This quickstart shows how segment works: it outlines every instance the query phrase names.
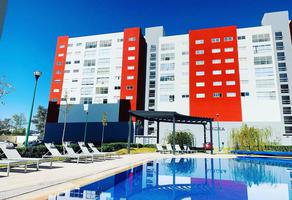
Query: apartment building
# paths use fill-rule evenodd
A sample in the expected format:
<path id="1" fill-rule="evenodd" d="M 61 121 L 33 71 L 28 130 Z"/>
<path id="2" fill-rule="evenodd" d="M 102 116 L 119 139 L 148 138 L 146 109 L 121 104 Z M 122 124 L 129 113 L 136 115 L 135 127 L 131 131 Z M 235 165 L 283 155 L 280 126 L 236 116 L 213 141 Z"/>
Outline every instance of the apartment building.
<path id="1" fill-rule="evenodd" d="M 285 144 L 292 142 L 292 119 L 290 98 L 292 76 L 289 67 L 292 63 L 291 30 L 292 24 L 288 16 L 288 12 L 283 12 L 267 13 L 263 18 L 261 26 L 244 28 L 233 26 L 218 27 L 196 30 L 190 30 L 188 34 L 165 36 L 163 26 L 146 28 L 144 37 L 139 28 L 127 29 L 123 32 L 117 33 L 74 38 L 60 37 L 57 44 L 54 72 L 49 105 L 48 130 L 55 130 L 56 134 L 62 130 L 64 119 L 64 112 L 66 105 L 70 105 L 70 111 L 66 119 L 69 123 L 68 127 L 75 127 L 74 131 L 68 130 L 68 139 L 77 140 L 82 136 L 75 137 L 77 125 L 79 132 L 83 132 L 86 114 L 83 110 L 83 104 L 90 104 L 88 112 L 92 139 L 100 140 L 101 114 L 105 111 L 108 115 L 110 140 L 118 140 L 127 136 L 128 128 L 127 119 L 128 110 L 173 111 L 186 115 L 202 117 L 211 117 L 217 122 L 214 127 L 214 142 L 219 140 L 226 146 L 232 129 L 238 128 L 244 123 L 260 128 L 271 128 L 274 139 Z M 155 122 L 145 120 L 142 125 L 143 131 L 135 131 L 135 119 L 134 130 L 136 142 L 143 143 L 156 143 L 157 133 Z M 177 124 L 177 130 L 188 130 L 194 134 L 196 145 L 199 146 L 203 143 L 202 139 L 203 127 L 191 125 Z M 160 142 L 164 142 L 166 137 L 170 132 L 172 124 L 160 123 Z M 129 41 L 131 34 L 135 35 L 136 41 Z"/>

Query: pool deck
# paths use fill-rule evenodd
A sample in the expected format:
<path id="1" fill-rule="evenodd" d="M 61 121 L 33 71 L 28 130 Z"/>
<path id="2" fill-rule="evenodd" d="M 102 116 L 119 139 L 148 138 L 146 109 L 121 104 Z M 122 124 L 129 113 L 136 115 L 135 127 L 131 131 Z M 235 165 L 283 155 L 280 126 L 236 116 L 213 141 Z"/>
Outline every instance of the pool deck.
<path id="1" fill-rule="evenodd" d="M 191 158 L 232 158 L 236 157 L 235 155 L 225 154 L 221 154 L 213 155 L 200 153 L 194 154 L 181 154 L 177 155 L 154 153 L 145 153 L 147 154 L 124 155 L 117 159 L 103 161 L 91 163 L 79 163 L 55 162 L 52 169 L 49 168 L 49 163 L 41 164 L 40 170 L 36 172 L 35 168 L 28 168 L 28 172 L 24 174 L 23 169 L 13 168 L 9 177 L 5 177 L 5 171 L 0 171 L 0 199 L 47 199 L 50 194 L 56 194 L 64 190 L 77 188 L 81 186 L 123 171 L 131 167 L 136 166 L 145 162 L 162 158 L 182 157 Z"/>

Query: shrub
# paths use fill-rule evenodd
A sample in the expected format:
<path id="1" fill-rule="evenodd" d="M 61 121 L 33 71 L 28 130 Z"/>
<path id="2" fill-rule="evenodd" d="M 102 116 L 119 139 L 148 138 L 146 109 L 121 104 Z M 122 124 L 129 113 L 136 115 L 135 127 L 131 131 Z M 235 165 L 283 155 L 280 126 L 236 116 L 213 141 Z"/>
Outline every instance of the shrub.
<path id="1" fill-rule="evenodd" d="M 179 145 L 182 149 L 184 145 L 192 146 L 193 145 L 194 137 L 191 132 L 183 131 L 177 131 L 175 134 L 175 143 Z M 170 133 L 167 137 L 166 139 L 169 144 L 173 144 L 173 133 Z"/>
<path id="2" fill-rule="evenodd" d="M 249 127 L 245 124 L 244 123 L 240 129 L 233 129 L 231 133 L 230 139 L 231 145 L 232 148 L 238 150 L 238 149 L 243 150 L 263 150 L 268 146 L 274 143 L 270 141 L 271 134 L 271 130 L 267 128 L 263 129 L 259 129 L 254 127 Z"/>

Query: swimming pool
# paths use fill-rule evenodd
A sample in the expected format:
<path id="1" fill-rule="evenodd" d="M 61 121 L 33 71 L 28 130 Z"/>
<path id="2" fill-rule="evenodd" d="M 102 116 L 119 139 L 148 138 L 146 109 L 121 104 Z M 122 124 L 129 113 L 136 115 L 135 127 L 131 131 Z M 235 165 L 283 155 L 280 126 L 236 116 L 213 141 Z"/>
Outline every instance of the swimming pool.
<path id="1" fill-rule="evenodd" d="M 232 159 L 200 159 L 186 158 L 164 159 L 146 163 L 142 165 L 104 179 L 70 191 L 65 191 L 56 196 L 50 196 L 49 199 L 67 200 L 72 199 L 99 199 L 103 200 L 112 199 L 130 199 L 141 200 L 139 199 L 153 200 L 157 199 L 161 200 L 180 199 L 189 200 L 193 199 L 200 200 L 262 200 L 287 200 L 292 199 L 292 160 L 285 160 L 265 158 L 257 158 L 244 157 Z"/>

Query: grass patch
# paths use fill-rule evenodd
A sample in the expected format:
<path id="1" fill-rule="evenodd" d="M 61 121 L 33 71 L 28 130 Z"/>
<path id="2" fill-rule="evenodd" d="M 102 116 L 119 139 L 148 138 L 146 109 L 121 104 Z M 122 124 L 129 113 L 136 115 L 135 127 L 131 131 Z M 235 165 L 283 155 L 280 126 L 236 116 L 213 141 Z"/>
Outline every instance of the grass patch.
<path id="1" fill-rule="evenodd" d="M 131 154 L 135 154 L 148 153 L 152 153 L 156 152 L 156 148 L 149 148 L 143 147 L 145 148 L 131 148 L 130 151 Z M 127 154 L 127 149 L 125 148 L 121 149 L 117 151 L 116 151 L 119 155 L 123 155 Z"/>

